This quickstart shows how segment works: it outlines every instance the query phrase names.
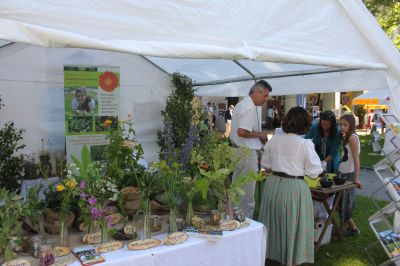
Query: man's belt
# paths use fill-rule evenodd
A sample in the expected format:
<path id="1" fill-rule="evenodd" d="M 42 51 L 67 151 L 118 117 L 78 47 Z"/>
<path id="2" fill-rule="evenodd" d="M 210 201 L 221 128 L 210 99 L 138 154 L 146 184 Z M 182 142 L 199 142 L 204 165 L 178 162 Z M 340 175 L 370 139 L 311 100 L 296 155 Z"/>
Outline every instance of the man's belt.
<path id="1" fill-rule="evenodd" d="M 273 171 L 272 174 L 278 176 L 286 178 L 300 179 L 304 179 L 304 176 L 295 176 L 289 175 L 283 172 L 279 172 Z"/>

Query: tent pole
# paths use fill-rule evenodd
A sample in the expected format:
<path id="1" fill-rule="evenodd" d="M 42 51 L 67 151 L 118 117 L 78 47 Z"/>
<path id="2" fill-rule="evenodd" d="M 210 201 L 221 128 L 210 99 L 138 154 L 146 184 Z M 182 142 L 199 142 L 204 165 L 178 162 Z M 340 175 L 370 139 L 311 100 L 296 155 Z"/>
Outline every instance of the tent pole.
<path id="1" fill-rule="evenodd" d="M 258 80 L 257 79 L 255 75 L 247 68 L 242 64 L 236 60 L 233 60 L 234 64 L 235 63 L 244 70 L 250 75 L 251 75 L 254 81 Z"/>
<path id="2" fill-rule="evenodd" d="M 313 70 L 298 72 L 299 71 L 286 72 L 282 72 L 270 74 L 259 75 L 255 75 L 251 77 L 247 76 L 245 77 L 241 77 L 219 80 L 205 82 L 193 83 L 193 86 L 196 87 L 212 85 L 217 85 L 229 83 L 248 81 L 262 79 L 269 79 L 287 77 L 302 76 L 322 74 L 328 73 L 343 72 L 359 70 L 362 70 L 358 68 L 339 69 L 335 68 L 328 68 L 330 69 L 320 70 Z"/>

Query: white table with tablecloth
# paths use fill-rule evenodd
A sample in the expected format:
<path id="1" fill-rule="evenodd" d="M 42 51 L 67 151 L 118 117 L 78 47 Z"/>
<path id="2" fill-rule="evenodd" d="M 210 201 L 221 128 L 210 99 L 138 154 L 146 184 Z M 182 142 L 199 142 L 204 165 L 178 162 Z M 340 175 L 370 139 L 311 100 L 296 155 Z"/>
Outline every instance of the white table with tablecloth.
<path id="1" fill-rule="evenodd" d="M 260 266 L 265 264 L 266 246 L 266 229 L 262 224 L 255 221 L 251 221 L 250 225 L 247 227 L 228 232 L 224 232 L 222 238 L 210 240 L 209 239 L 191 235 L 186 242 L 178 245 L 170 246 L 163 245 L 152 249 L 140 251 L 129 251 L 126 244 L 121 250 L 103 254 L 106 261 L 100 265 L 113 265 L 118 266 L 129 265 L 152 266 L 189 266 L 209 266 L 213 265 L 224 266 Z M 164 239 L 166 234 L 152 236 L 155 238 Z M 76 261 L 71 265 L 80 266 L 80 262 Z"/>

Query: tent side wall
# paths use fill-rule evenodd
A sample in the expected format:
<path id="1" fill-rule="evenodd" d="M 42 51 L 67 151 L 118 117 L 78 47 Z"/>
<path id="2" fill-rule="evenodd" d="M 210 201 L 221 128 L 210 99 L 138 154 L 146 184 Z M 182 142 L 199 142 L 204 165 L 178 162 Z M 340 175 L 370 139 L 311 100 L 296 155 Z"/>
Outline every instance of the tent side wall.
<path id="1" fill-rule="evenodd" d="M 27 129 L 24 135 L 24 142 L 28 146 L 21 152 L 26 154 L 38 152 L 41 144 L 41 139 L 49 140 L 51 144 L 50 149 L 54 152 L 64 153 L 65 147 L 64 88 L 63 65 L 74 65 L 115 66 L 120 67 L 121 86 L 120 101 L 120 117 L 126 120 L 128 112 L 132 112 L 138 142 L 143 145 L 145 160 L 152 161 L 157 159 L 158 147 L 156 142 L 158 130 L 162 128 L 162 118 L 160 114 L 165 105 L 166 98 L 170 93 L 170 77 L 141 57 L 135 55 L 103 51 L 66 48 L 59 49 L 38 47 L 21 44 L 14 44 L 0 50 L 0 94 L 5 105 L 0 111 L 0 124 L 13 120 L 18 128 Z"/>

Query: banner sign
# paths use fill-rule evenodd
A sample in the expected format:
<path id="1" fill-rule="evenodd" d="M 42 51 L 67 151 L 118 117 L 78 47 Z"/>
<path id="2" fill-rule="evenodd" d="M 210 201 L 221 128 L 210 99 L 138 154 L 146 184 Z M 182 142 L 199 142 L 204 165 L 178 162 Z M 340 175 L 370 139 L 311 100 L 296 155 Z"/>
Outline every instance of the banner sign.
<path id="1" fill-rule="evenodd" d="M 80 160 L 80 152 L 84 144 L 91 150 L 92 160 L 101 160 L 104 153 L 104 149 L 109 142 L 106 138 L 108 132 L 118 126 L 119 107 L 120 81 L 119 67 L 97 66 L 64 66 L 64 86 L 65 120 L 66 148 L 67 158 L 70 162 L 72 154 Z"/>

